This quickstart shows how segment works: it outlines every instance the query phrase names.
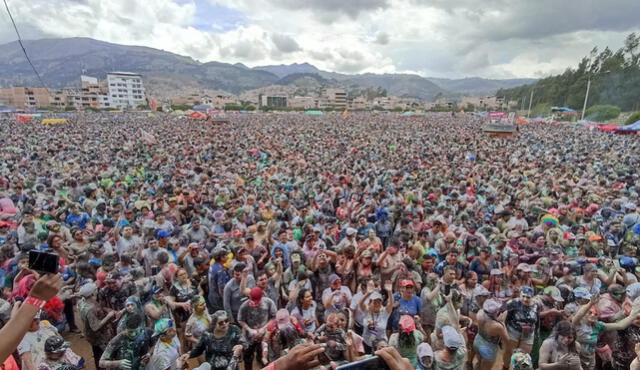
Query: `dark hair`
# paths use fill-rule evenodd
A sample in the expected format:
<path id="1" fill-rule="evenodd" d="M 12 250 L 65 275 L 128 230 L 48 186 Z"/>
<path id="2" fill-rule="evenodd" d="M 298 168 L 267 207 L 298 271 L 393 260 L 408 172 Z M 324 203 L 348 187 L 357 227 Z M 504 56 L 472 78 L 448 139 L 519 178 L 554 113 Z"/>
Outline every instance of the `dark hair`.
<path id="1" fill-rule="evenodd" d="M 577 353 L 576 342 L 576 332 L 575 327 L 568 321 L 564 320 L 557 323 L 554 329 L 556 334 L 555 337 L 556 341 L 560 335 L 567 337 L 571 336 L 575 339 L 568 345 L 568 350 L 573 353 Z"/>
<path id="2" fill-rule="evenodd" d="M 129 329 L 135 329 L 142 325 L 142 319 L 140 315 L 129 315 L 126 320 L 125 326 Z"/>
<path id="3" fill-rule="evenodd" d="M 300 314 L 302 314 L 302 302 L 306 293 L 306 292 L 310 292 L 313 295 L 312 291 L 309 289 L 304 288 L 300 290 L 299 290 L 297 299 L 296 300 L 296 305 L 300 311 Z"/>
<path id="4" fill-rule="evenodd" d="M 409 348 L 415 348 L 417 344 L 414 342 L 416 341 L 413 332 L 409 333 L 406 333 L 400 330 L 398 339 L 398 343 L 400 347 Z"/>
<path id="5" fill-rule="evenodd" d="M 157 259 L 159 263 L 164 265 L 164 264 L 168 263 L 169 259 L 169 257 L 167 253 L 166 252 L 162 252 L 158 254 Z"/>

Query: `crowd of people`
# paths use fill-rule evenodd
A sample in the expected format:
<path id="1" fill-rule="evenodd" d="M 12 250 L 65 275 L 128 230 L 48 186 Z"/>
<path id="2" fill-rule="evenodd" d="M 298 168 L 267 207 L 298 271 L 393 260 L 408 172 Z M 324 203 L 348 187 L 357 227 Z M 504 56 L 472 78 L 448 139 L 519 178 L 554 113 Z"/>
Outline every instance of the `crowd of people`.
<path id="1" fill-rule="evenodd" d="M 5 283 L 0 308 L 0 326 L 8 322 L 16 302 L 35 303 L 28 295 L 40 275 L 29 268 L 29 250 L 57 253 L 63 286 L 57 296 L 42 302 L 28 332 L 3 366 L 28 370 L 103 368 L 164 370 L 190 368 L 223 370 L 331 368 L 378 355 L 393 369 L 640 369 L 640 269 L 637 249 L 640 245 L 639 181 L 639 138 L 603 133 L 572 125 L 522 124 L 513 138 L 489 138 L 482 130 L 483 121 L 468 115 L 435 114 L 417 117 L 365 114 L 306 116 L 299 114 L 252 114 L 231 116 L 223 126 L 161 114 L 155 116 L 79 114 L 64 125 L 46 126 L 0 118 L 0 281 Z M 64 339 L 66 332 L 78 332 L 91 347 L 93 358 L 82 359 Z"/>

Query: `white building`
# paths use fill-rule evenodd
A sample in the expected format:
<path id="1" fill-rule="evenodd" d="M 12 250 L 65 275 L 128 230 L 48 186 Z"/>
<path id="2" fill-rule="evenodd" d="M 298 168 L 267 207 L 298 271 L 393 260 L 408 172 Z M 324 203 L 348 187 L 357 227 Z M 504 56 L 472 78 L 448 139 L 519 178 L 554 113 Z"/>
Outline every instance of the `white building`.
<path id="1" fill-rule="evenodd" d="M 107 74 L 107 81 L 109 93 L 110 106 L 119 109 L 134 109 L 141 105 L 147 104 L 145 93 L 141 75 L 139 74 L 127 72 L 112 72 Z"/>

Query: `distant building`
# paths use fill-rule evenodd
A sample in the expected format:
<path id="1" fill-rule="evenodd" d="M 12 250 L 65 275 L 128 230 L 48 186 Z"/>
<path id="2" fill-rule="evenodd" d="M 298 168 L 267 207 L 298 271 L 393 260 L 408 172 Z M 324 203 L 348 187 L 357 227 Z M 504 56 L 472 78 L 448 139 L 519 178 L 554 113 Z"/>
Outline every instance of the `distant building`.
<path id="1" fill-rule="evenodd" d="M 294 96 L 288 100 L 289 107 L 306 109 L 317 108 L 317 104 L 316 100 L 318 99 L 312 97 L 306 96 Z"/>
<path id="2" fill-rule="evenodd" d="M 112 72 L 107 74 L 107 83 L 110 105 L 111 107 L 119 109 L 134 109 L 141 105 L 147 104 L 145 90 L 143 84 L 141 74 L 126 72 Z"/>
<path id="3" fill-rule="evenodd" d="M 349 101 L 349 109 L 360 110 L 366 109 L 370 107 L 367 101 L 364 97 L 357 97 Z"/>
<path id="4" fill-rule="evenodd" d="M 51 95 L 46 87 L 34 87 L 30 88 L 26 87 L 12 86 L 14 87 L 0 88 L 0 104 L 5 105 L 19 109 L 34 109 L 48 107 L 51 105 Z"/>
<path id="5" fill-rule="evenodd" d="M 347 108 L 347 94 L 346 89 L 342 88 L 327 88 L 323 90 L 322 98 L 326 98 L 326 104 L 328 107 L 341 108 Z"/>
<path id="6" fill-rule="evenodd" d="M 278 96 L 260 95 L 259 100 L 261 108 L 262 107 L 274 107 L 278 108 L 287 107 L 287 100 L 288 100 L 287 96 Z"/>

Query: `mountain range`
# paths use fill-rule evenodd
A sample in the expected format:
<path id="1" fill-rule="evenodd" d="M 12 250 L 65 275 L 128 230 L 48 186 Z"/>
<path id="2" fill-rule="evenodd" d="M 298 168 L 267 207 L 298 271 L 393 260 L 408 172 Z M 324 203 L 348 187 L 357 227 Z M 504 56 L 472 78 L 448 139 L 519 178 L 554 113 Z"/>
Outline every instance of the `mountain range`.
<path id="1" fill-rule="evenodd" d="M 265 66 L 250 68 L 240 63 L 233 64 L 217 62 L 202 63 L 192 58 L 148 47 L 120 45 L 87 38 L 37 39 L 23 42 L 30 58 L 47 86 L 53 88 L 78 86 L 80 74 L 104 78 L 110 71 L 124 71 L 140 73 L 144 76 L 147 90 L 156 95 L 167 96 L 180 92 L 199 90 L 212 90 L 237 94 L 272 85 L 293 85 L 302 93 L 326 87 L 346 87 L 351 94 L 368 89 L 383 89 L 390 95 L 415 98 L 430 101 L 440 96 L 473 95 L 491 95 L 500 88 L 508 88 L 530 83 L 536 81 L 531 79 L 496 80 L 480 78 L 448 79 L 436 78 L 426 78 L 413 74 L 345 74 L 323 71 L 308 63 L 284 65 Z M 41 85 L 24 56 L 17 41 L 0 45 L 0 87 L 15 86 L 36 86 Z"/>

